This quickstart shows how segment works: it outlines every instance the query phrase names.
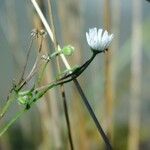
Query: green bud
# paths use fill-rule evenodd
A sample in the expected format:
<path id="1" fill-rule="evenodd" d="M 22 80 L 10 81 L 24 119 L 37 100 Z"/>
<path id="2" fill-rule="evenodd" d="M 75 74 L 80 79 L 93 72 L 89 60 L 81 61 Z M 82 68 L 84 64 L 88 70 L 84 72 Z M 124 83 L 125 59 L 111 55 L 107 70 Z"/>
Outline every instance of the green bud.
<path id="1" fill-rule="evenodd" d="M 26 95 L 24 96 L 19 96 L 18 99 L 19 104 L 26 105 L 27 104 L 28 96 Z"/>
<path id="2" fill-rule="evenodd" d="M 27 93 L 29 94 L 23 95 L 18 94 L 18 100 L 19 104 L 25 105 L 29 102 L 32 97 L 32 93 Z M 22 94 L 22 93 L 21 92 L 21 94 Z"/>
<path id="3" fill-rule="evenodd" d="M 24 96 L 30 93 L 30 91 L 21 91 L 23 92 L 19 92 L 18 95 L 20 96 Z"/>
<path id="4" fill-rule="evenodd" d="M 73 51 L 74 53 L 75 48 L 73 46 L 69 45 L 68 45 L 64 47 L 63 47 L 61 51 L 64 55 L 68 56 L 72 55 Z"/>

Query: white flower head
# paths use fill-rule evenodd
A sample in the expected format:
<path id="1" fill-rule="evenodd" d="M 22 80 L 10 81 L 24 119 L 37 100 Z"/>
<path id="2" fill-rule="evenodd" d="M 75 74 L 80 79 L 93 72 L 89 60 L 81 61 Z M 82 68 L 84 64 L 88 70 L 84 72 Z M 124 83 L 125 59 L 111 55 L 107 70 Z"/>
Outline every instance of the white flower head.
<path id="1" fill-rule="evenodd" d="M 114 34 L 110 34 L 110 36 L 106 30 L 103 32 L 103 29 L 98 29 L 97 31 L 97 28 L 91 28 L 93 29 L 89 29 L 89 33 L 86 32 L 86 35 L 87 41 L 90 47 L 93 51 L 99 52 L 103 52 L 108 49 L 109 46 L 114 36 L 112 35 Z"/>

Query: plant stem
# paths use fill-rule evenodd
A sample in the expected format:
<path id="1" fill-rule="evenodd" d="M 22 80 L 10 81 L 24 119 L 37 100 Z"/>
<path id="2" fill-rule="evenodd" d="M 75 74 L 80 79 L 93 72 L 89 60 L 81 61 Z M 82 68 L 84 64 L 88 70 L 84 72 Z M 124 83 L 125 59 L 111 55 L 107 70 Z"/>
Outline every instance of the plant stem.
<path id="1" fill-rule="evenodd" d="M 44 74 L 45 71 L 48 64 L 49 60 L 47 60 L 42 69 L 42 70 L 39 75 L 38 79 L 37 84 L 40 84 L 43 78 Z"/>
<path id="2" fill-rule="evenodd" d="M 16 116 L 3 128 L 0 132 L 0 138 L 8 129 L 17 119 L 21 117 L 23 113 L 27 111 L 28 110 L 24 109 L 22 110 L 16 114 Z"/>
<path id="3" fill-rule="evenodd" d="M 97 53 L 93 53 L 92 57 L 88 60 L 81 66 L 76 69 L 76 70 L 65 76 L 61 78 L 62 79 L 60 80 L 65 79 L 69 77 L 73 77 L 72 76 L 76 75 L 77 78 L 89 65 L 93 60 L 95 58 L 96 54 Z"/>
<path id="4" fill-rule="evenodd" d="M 94 112 L 91 107 L 89 103 L 88 102 L 87 97 L 86 99 L 85 95 L 82 90 L 77 80 L 75 78 L 75 81 L 74 81 L 79 92 L 79 93 L 83 99 L 85 104 L 88 109 L 89 107 L 89 111 L 97 127 L 99 127 L 98 129 L 101 134 L 102 132 L 102 136 L 108 148 L 111 150 L 112 148 L 107 137 L 104 132 L 99 123 L 94 113 Z M 31 1 L 39 16 L 42 21 L 42 22 L 46 29 L 53 43 L 54 41 L 54 37 L 50 27 L 40 8 L 35 0 L 31 0 Z M 59 55 L 61 56 L 61 58 L 67 69 L 71 69 L 71 68 L 67 60 L 63 54 Z M 62 49 L 60 47 L 58 44 L 58 51 Z"/>
<path id="5" fill-rule="evenodd" d="M 73 142 L 72 137 L 71 129 L 70 125 L 70 121 L 68 111 L 67 102 L 65 90 L 63 83 L 62 85 L 61 83 L 60 90 L 63 102 L 64 109 L 66 122 L 67 126 L 68 132 L 69 141 L 71 150 L 74 150 Z M 53 41 L 54 45 L 55 51 L 57 51 L 57 48 L 56 35 L 54 23 L 52 11 L 52 7 L 51 0 L 48 0 L 48 4 L 49 12 L 50 20 L 52 27 L 53 36 L 54 42 Z M 58 56 L 57 59 L 57 68 L 59 73 L 61 72 L 60 68 L 60 64 Z"/>
<path id="6" fill-rule="evenodd" d="M 104 90 L 105 109 L 105 122 L 106 122 L 108 126 L 106 131 L 108 136 L 113 143 L 113 130 L 114 126 L 113 122 L 114 110 L 114 95 L 113 86 L 113 82 L 112 78 L 114 74 L 113 73 L 112 62 L 112 52 L 110 52 L 105 54 L 105 70 L 104 74 L 105 79 Z M 104 25 L 107 31 L 110 31 L 111 29 L 111 1 L 109 0 L 105 0 L 104 3 L 103 11 L 104 17 Z M 110 48 L 109 49 L 110 51 Z"/>
<path id="7" fill-rule="evenodd" d="M 17 97 L 17 93 L 13 90 L 11 94 L 10 92 L 10 95 L 6 103 L 2 109 L 1 113 L 0 114 L 0 121 L 2 118 L 5 114 L 9 108 L 9 107 L 16 98 Z"/>
<path id="8" fill-rule="evenodd" d="M 107 137 L 100 124 L 96 116 L 95 115 L 95 114 L 86 97 L 81 87 L 76 79 L 75 78 L 74 82 L 78 91 L 79 92 L 81 97 L 82 97 L 82 99 L 88 110 L 97 128 L 105 143 L 108 149 L 108 150 L 112 150 L 112 147 Z"/>
<path id="9" fill-rule="evenodd" d="M 31 50 L 32 45 L 34 38 L 31 38 L 31 39 L 27 53 L 25 64 L 24 63 L 23 69 L 19 83 L 21 83 L 23 80 L 26 69 L 29 58 L 29 57 Z"/>
<path id="10" fill-rule="evenodd" d="M 11 119 L 11 120 L 4 128 L 0 130 L 0 137 L 4 134 L 13 123 L 22 116 L 22 114 L 29 110 L 29 109 L 26 108 L 17 113 L 15 117 Z M 41 92 L 37 94 L 37 97 L 33 97 L 31 100 L 30 107 L 32 103 L 33 104 L 39 99 L 50 89 L 58 85 L 56 84 L 52 84 L 47 88 L 45 89 L 47 90 L 44 90 Z M 14 100 L 16 99 L 16 94 L 17 96 L 16 92 L 14 96 L 12 95 L 11 95 L 9 100 L 8 98 L 8 101 L 2 111 L 0 115 L 1 119 L 2 118 L 4 114 L 5 114 L 8 109 L 10 105 L 13 101 Z"/>
<path id="11" fill-rule="evenodd" d="M 74 150 L 73 141 L 71 132 L 71 128 L 69 116 L 67 103 L 66 99 L 66 95 L 64 91 L 62 91 L 62 96 L 64 109 L 66 122 L 67 126 L 68 132 L 69 141 L 71 150 Z M 62 88 L 62 87 L 61 86 L 61 88 Z"/>

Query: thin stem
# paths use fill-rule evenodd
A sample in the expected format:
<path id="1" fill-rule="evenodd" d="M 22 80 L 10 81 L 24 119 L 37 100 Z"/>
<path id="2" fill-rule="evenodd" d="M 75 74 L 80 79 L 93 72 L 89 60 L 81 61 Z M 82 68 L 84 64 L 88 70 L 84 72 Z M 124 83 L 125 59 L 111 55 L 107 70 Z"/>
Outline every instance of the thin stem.
<path id="1" fill-rule="evenodd" d="M 97 53 L 93 53 L 92 57 L 88 60 L 81 66 L 71 73 L 61 78 L 62 79 L 60 80 L 65 79 L 74 75 L 75 73 L 78 77 L 85 69 L 86 69 L 93 60 L 95 58 L 96 54 Z M 78 74 L 76 74 L 76 73 L 77 73 Z"/>
<path id="2" fill-rule="evenodd" d="M 45 70 L 48 64 L 49 60 L 47 60 L 43 67 L 41 72 L 38 78 L 37 84 L 41 84 L 39 83 L 41 82 L 44 75 Z"/>
<path id="3" fill-rule="evenodd" d="M 68 109 L 67 104 L 65 92 L 62 92 L 63 103 L 65 115 L 67 126 L 69 139 L 71 150 L 74 150 L 73 141 L 72 139 L 71 128 L 69 117 Z"/>
<path id="4" fill-rule="evenodd" d="M 19 85 L 18 91 L 22 89 L 32 78 L 35 74 L 37 70 L 38 62 L 39 62 L 40 54 L 42 47 L 43 42 L 43 38 L 42 36 L 41 41 L 38 49 L 38 53 L 34 64 L 29 74 L 20 86 Z"/>
<path id="5" fill-rule="evenodd" d="M 50 84 L 40 87 L 34 90 L 38 90 L 36 91 L 44 89 L 48 87 L 49 87 L 49 85 L 53 84 L 51 83 L 55 83 L 58 82 L 56 83 L 60 85 L 68 82 L 69 82 L 78 77 L 89 65 L 95 57 L 97 55 L 93 54 L 92 57 L 81 66 L 77 69 L 71 73 L 63 77 L 62 77 L 59 79 L 50 83 Z"/>
<path id="6" fill-rule="evenodd" d="M 1 120 L 3 116 L 4 116 L 7 111 L 9 107 L 15 99 L 17 94 L 16 93 L 14 89 L 12 89 L 10 93 L 10 97 L 9 95 L 8 99 L 6 103 L 2 109 L 1 113 L 0 114 L 0 120 Z M 23 82 L 23 77 L 25 72 L 28 60 L 31 49 L 32 44 L 33 42 L 33 38 L 32 38 L 30 43 L 29 46 L 26 59 L 25 65 L 24 65 L 22 74 L 19 82 L 18 85 L 21 84 L 22 80 Z"/>
<path id="7" fill-rule="evenodd" d="M 7 125 L 6 124 L 4 128 L 0 130 L 0 137 L 4 134 L 13 123 L 23 115 L 23 113 L 24 113 L 30 109 L 24 108 L 26 109 L 24 109 L 17 113 L 15 117 L 11 119 Z M 30 107 L 32 103 L 34 103 L 44 95 L 47 91 L 55 86 L 57 86 L 57 84 L 51 84 L 47 89 L 37 94 L 37 96 L 33 97 L 31 100 Z M 6 108 L 2 111 L 1 116 L 5 115 L 4 114 L 4 112 L 6 112 L 8 108 L 8 106 L 6 105 L 10 105 L 10 104 L 6 104 L 4 108 Z M 14 97 L 13 96 L 12 100 L 16 99 Z M 9 103 L 11 102 L 10 100 Z"/>
<path id="8" fill-rule="evenodd" d="M 23 87 L 24 86 L 28 83 L 29 80 L 33 77 L 36 72 L 35 70 L 36 70 L 39 59 L 39 53 L 41 52 L 43 39 L 42 37 L 41 41 L 38 52 L 39 52 L 35 62 L 29 74 L 23 82 L 23 78 L 26 67 L 30 51 L 33 40 L 32 38 L 32 40 L 29 47 L 27 57 L 26 63 L 23 69 L 23 72 L 20 80 L 16 88 L 15 87 L 15 91 L 14 88 L 10 93 L 10 95 L 6 103 L 2 109 L 1 113 L 0 114 L 0 121 L 5 114 L 12 103 L 15 99 L 17 95 L 16 91 L 20 91 Z"/>
<path id="9" fill-rule="evenodd" d="M 37 0 L 31 0 L 32 3 L 40 18 L 42 22 L 48 33 L 48 34 L 50 37 L 53 43 L 54 43 L 54 38 L 53 33 L 48 23 L 41 10 L 37 2 L 35 1 Z M 67 69 L 71 69 L 71 68 L 67 60 L 64 55 L 65 54 L 60 54 L 60 56 L 63 61 L 63 62 L 65 65 Z M 59 52 L 61 49 L 59 45 L 57 45 L 58 49 Z"/>
<path id="10" fill-rule="evenodd" d="M 34 38 L 31 38 L 31 39 L 27 53 L 26 59 L 23 69 L 21 77 L 19 82 L 20 84 L 23 80 L 25 72 L 29 58 L 30 53 L 31 51 L 31 47 L 33 43 Z"/>
<path id="11" fill-rule="evenodd" d="M 71 81 L 77 78 L 81 73 L 79 70 L 79 73 L 73 74 L 72 74 L 71 78 L 65 80 L 62 78 L 58 80 L 52 82 L 48 85 L 40 88 L 35 89 L 35 91 L 37 91 L 41 90 L 43 91 L 39 92 L 37 97 L 35 98 L 37 99 L 41 98 L 47 91 L 55 86 L 62 85 Z M 87 68 L 87 66 L 84 67 Z"/>
<path id="12" fill-rule="evenodd" d="M 6 103 L 2 109 L 2 110 L 0 114 L 0 120 L 1 120 L 3 116 L 4 116 L 7 111 L 9 107 L 16 98 L 17 96 L 17 94 L 13 89 L 11 94 L 10 92 L 10 95 Z"/>
<path id="13" fill-rule="evenodd" d="M 112 150 L 112 147 L 110 143 L 108 138 L 107 137 L 100 124 L 96 116 L 95 115 L 95 114 L 86 97 L 85 94 L 84 94 L 82 89 L 77 80 L 75 78 L 74 82 L 77 88 L 77 89 L 81 96 L 83 101 L 87 108 L 96 126 L 98 130 L 104 141 L 106 145 L 108 150 Z"/>
<path id="14" fill-rule="evenodd" d="M 26 110 L 27 109 L 24 109 L 22 110 L 16 114 L 16 116 L 11 120 L 10 121 L 0 132 L 0 137 L 3 135 L 14 122 L 21 117 Z"/>
<path id="15" fill-rule="evenodd" d="M 52 41 L 53 43 L 54 41 L 53 34 L 49 25 L 42 12 L 36 1 L 37 0 L 31 0 L 31 1 L 39 16 L 42 21 L 42 22 L 46 29 Z M 61 56 L 61 58 L 67 69 L 71 69 L 71 68 L 67 60 L 63 54 L 59 55 Z M 82 94 L 84 94 L 83 92 L 84 91 L 80 92 L 82 91 L 78 89 L 78 88 L 77 84 L 76 86 L 78 90 L 79 92 L 80 91 L 79 93 L 82 97 Z M 107 146 L 111 148 L 109 149 L 112 149 L 110 144 L 109 143 L 108 139 L 107 141 L 106 139 L 108 138 L 106 136 L 105 141 L 106 140 L 107 142 L 109 146 Z M 93 115 L 96 117 L 94 113 L 94 112 L 91 107 L 90 107 Z M 58 50 L 61 50 L 60 46 L 58 44 Z M 86 104 L 87 109 L 88 109 L 88 105 L 90 106 L 90 104 L 89 104 L 90 103 Z M 84 96 L 84 99 L 85 97 L 87 102 L 88 102 L 87 97 L 86 99 L 85 94 Z M 80 86 L 77 80 L 76 79 L 76 83 Z M 100 125 L 98 121 L 96 118 L 95 121 L 96 119 L 100 127 Z M 83 97 L 82 98 L 83 100 Z M 84 100 L 85 102 L 85 99 Z"/>
<path id="16" fill-rule="evenodd" d="M 47 91 L 56 86 L 61 85 L 70 81 L 74 79 L 73 77 L 72 79 L 71 79 L 68 81 L 63 81 L 63 80 L 60 82 L 56 82 L 58 81 L 53 82 L 47 87 L 41 91 L 42 92 L 37 93 L 37 95 L 32 98 L 30 104 L 29 102 L 29 107 L 43 96 Z M 66 100 L 65 96 L 66 97 L 64 92 L 62 92 L 63 99 L 64 103 L 64 107 L 66 118 L 67 125 L 68 129 L 68 134 L 70 142 L 71 149 L 73 150 L 74 148 L 73 149 L 73 144 L 71 136 L 71 131 L 69 119 L 68 109 L 67 106 Z M 2 118 L 7 111 L 12 102 L 17 98 L 17 93 L 13 90 L 10 96 L 10 97 L 2 110 L 1 114 L 0 115 L 1 118 L 0 119 Z M 19 113 L 17 113 L 17 114 L 4 128 L 0 131 L 0 135 L 1 137 L 3 133 L 4 134 L 11 125 L 23 114 L 23 112 L 27 111 L 28 110 L 27 108 L 23 110 Z M 34 88 L 34 87 L 31 90 L 31 92 Z M 35 89 L 34 91 L 36 91 Z"/>
<path id="17" fill-rule="evenodd" d="M 70 121 L 68 111 L 67 102 L 66 95 L 63 83 L 60 87 L 60 89 L 62 97 L 63 103 L 65 114 L 66 121 L 68 132 L 69 141 L 71 150 L 74 150 L 73 142 L 72 137 L 71 129 L 70 125 Z M 52 9 L 51 0 L 48 0 L 48 2 L 49 14 L 52 27 L 53 35 L 54 43 L 53 41 L 54 45 L 55 51 L 57 51 L 57 47 L 56 36 L 54 22 L 53 18 Z M 59 74 L 60 72 L 60 64 L 58 56 L 57 58 L 57 67 Z"/>

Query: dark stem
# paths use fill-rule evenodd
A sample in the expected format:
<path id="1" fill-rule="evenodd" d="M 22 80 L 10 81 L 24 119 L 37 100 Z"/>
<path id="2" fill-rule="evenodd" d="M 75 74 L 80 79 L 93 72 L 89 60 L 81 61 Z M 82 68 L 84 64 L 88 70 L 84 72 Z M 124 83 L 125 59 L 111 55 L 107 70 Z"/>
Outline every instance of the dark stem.
<path id="1" fill-rule="evenodd" d="M 58 80 L 57 84 L 63 84 L 71 81 L 77 78 L 89 65 L 93 60 L 97 54 L 98 53 L 93 53 L 92 57 L 87 61 L 80 67 L 79 68 L 68 75 L 61 78 L 59 79 L 61 80 Z M 67 80 L 64 80 L 65 79 Z"/>
<path id="2" fill-rule="evenodd" d="M 70 145 L 71 150 L 74 150 L 73 141 L 72 139 L 71 128 L 69 116 L 67 104 L 66 97 L 64 90 L 62 90 L 62 96 L 64 109 L 66 122 L 67 123 L 68 133 Z M 61 86 L 61 88 L 62 88 L 62 87 Z"/>
<path id="3" fill-rule="evenodd" d="M 70 144 L 71 150 L 74 150 L 72 137 L 71 133 L 70 122 L 68 112 L 67 101 L 65 91 L 63 84 L 61 84 L 60 88 L 63 101 L 64 108 L 66 121 L 68 133 L 69 140 Z M 49 11 L 50 21 L 52 26 L 52 30 L 54 37 L 53 35 L 54 39 L 54 47 L 56 51 L 57 48 L 57 44 L 56 35 L 54 23 L 52 8 L 51 1 L 52 0 L 48 0 L 48 5 Z M 59 58 L 57 58 L 57 67 L 59 73 L 60 71 L 60 65 Z"/>
<path id="4" fill-rule="evenodd" d="M 88 66 L 93 60 L 97 54 L 98 53 L 93 53 L 92 57 L 88 60 L 81 66 L 71 73 L 61 78 L 62 79 L 60 80 L 65 79 L 69 77 L 73 77 L 72 76 L 76 75 L 77 78 Z"/>
<path id="5" fill-rule="evenodd" d="M 82 98 L 82 99 L 88 110 L 97 128 L 104 141 L 106 145 L 108 150 L 112 150 L 113 149 L 110 143 L 108 138 L 107 137 L 100 124 L 93 110 L 88 101 L 88 100 L 85 95 L 81 87 L 76 79 L 74 79 L 74 84 L 75 84 L 77 89 L 79 93 Z"/>
<path id="6" fill-rule="evenodd" d="M 108 138 L 107 137 L 100 124 L 93 110 L 88 101 L 88 100 L 85 95 L 80 85 L 76 79 L 88 66 L 92 61 L 95 58 L 96 54 L 92 54 L 94 55 L 85 63 L 81 66 L 77 73 L 74 72 L 70 74 L 72 75 L 70 79 L 63 80 L 65 79 L 63 77 L 54 84 L 54 86 L 62 85 L 63 84 L 69 82 L 73 80 L 80 95 L 81 96 L 83 101 L 89 112 L 97 128 L 105 143 L 108 150 L 112 150 L 113 149 L 110 143 Z M 42 95 L 47 92 L 50 88 L 51 87 L 47 87 L 46 90 L 43 91 L 41 95 Z M 68 79 L 71 76 L 67 76 Z M 66 118 L 67 120 L 67 117 Z"/>

